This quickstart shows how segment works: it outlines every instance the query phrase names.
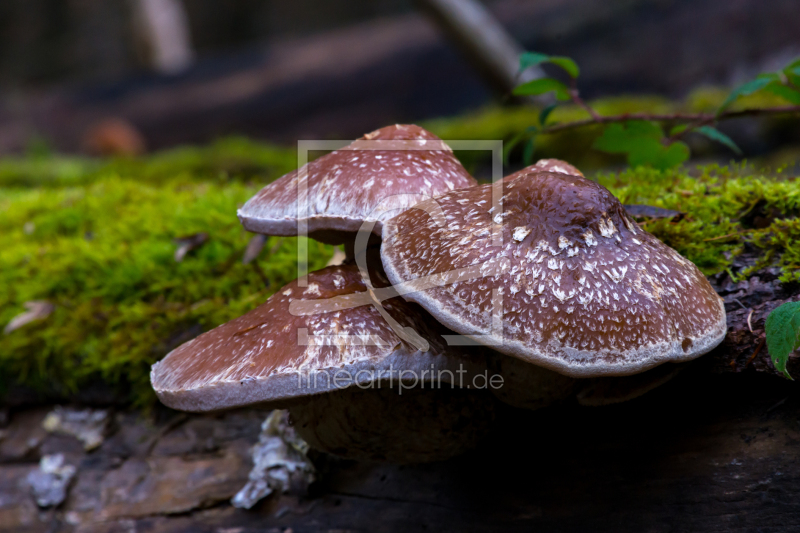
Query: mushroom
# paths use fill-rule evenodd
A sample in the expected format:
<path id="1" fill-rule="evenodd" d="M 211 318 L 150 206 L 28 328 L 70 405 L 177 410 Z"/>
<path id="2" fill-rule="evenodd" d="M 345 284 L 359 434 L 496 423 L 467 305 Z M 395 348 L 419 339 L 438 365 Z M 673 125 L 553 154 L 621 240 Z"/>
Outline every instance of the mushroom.
<path id="1" fill-rule="evenodd" d="M 542 171 L 533 165 L 492 184 L 451 192 L 421 203 L 384 224 L 381 256 L 388 279 L 395 285 L 407 284 L 403 297 L 421 305 L 446 327 L 529 364 L 539 380 L 543 369 L 575 379 L 639 374 L 664 363 L 691 360 L 711 350 L 723 340 L 726 329 L 724 304 L 694 264 L 636 225 L 610 191 L 576 173 Z M 569 383 L 555 389 L 566 396 Z"/>
<path id="2" fill-rule="evenodd" d="M 300 287 L 297 281 L 288 284 L 255 309 L 176 348 L 152 368 L 151 382 L 160 400 L 169 407 L 187 411 L 203 412 L 259 404 L 288 409 L 299 435 L 313 447 L 342 457 L 397 462 L 422 462 L 447 458 L 474 446 L 489 428 L 494 416 L 494 398 L 487 391 L 470 389 L 474 376 L 486 371 L 483 353 L 447 346 L 441 334 L 449 333 L 416 305 L 395 297 L 384 301 L 380 310 L 373 305 L 360 272 L 355 265 L 329 267 L 308 274 L 307 287 Z M 375 286 L 384 287 L 389 283 L 377 270 L 369 274 Z"/>
<path id="3" fill-rule="evenodd" d="M 321 242 L 351 246 L 356 234 L 364 222 L 374 222 L 373 233 L 380 237 L 382 222 L 420 201 L 452 190 L 477 185 L 476 181 L 452 154 L 452 150 L 437 136 L 416 125 L 393 125 L 376 130 L 345 147 L 325 155 L 282 177 L 262 189 L 237 212 L 246 230 L 269 235 L 298 236 L 299 227 L 305 225 L 309 236 Z M 307 202 L 298 203 L 301 186 L 305 191 Z"/>
<path id="4" fill-rule="evenodd" d="M 502 387 L 492 388 L 491 392 L 504 403 L 519 408 L 531 410 L 537 410 L 572 397 L 582 391 L 582 381 L 501 353 L 495 353 L 487 357 L 487 367 L 490 374 L 502 377 Z"/>
<path id="5" fill-rule="evenodd" d="M 584 174 L 578 169 L 572 165 L 564 161 L 556 159 L 540 159 L 529 169 L 538 171 L 558 173 L 584 177 Z M 517 174 L 512 174 L 509 178 L 511 178 Z"/>
<path id="6" fill-rule="evenodd" d="M 612 377 L 603 377 L 585 380 L 580 380 L 580 389 L 576 396 L 577 401 L 580 405 L 589 406 L 604 406 L 624 402 L 641 396 L 669 381 L 686 368 L 687 363 L 672 364 L 666 363 L 642 373 L 630 376 Z"/>

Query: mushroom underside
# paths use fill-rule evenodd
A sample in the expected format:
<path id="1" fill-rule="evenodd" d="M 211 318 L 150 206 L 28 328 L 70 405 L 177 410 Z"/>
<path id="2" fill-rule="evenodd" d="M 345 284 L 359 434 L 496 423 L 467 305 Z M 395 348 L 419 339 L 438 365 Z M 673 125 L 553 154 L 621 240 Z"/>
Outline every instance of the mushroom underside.
<path id="1" fill-rule="evenodd" d="M 593 379 L 581 380 L 581 387 L 576 396 L 578 403 L 585 406 L 605 406 L 629 401 L 640 397 L 670 381 L 682 371 L 688 363 L 667 363 L 637 375 L 618 377 L 605 377 Z"/>
<path id="2" fill-rule="evenodd" d="M 582 380 L 566 376 L 516 358 L 498 353 L 488 359 L 487 364 L 490 373 L 502 376 L 504 386 L 491 389 L 493 394 L 504 403 L 516 407 L 531 410 L 536 410 L 566 399 L 572 396 Z"/>
<path id="3" fill-rule="evenodd" d="M 531 410 L 537 410 L 553 404 L 575 398 L 579 405 L 596 407 L 626 402 L 640 397 L 673 379 L 688 363 L 667 363 L 638 374 L 626 376 L 612 376 L 593 378 L 575 378 L 563 375 L 519 359 L 497 353 L 486 361 L 490 373 L 502 375 L 504 386 L 490 391 L 503 403 L 516 407 Z"/>
<path id="4" fill-rule="evenodd" d="M 495 417 L 496 400 L 485 390 L 454 388 L 448 383 L 429 383 L 411 388 L 405 388 L 382 381 L 371 384 L 369 388 L 352 387 L 306 398 L 293 404 L 288 408 L 296 432 L 313 448 L 344 458 L 380 462 L 403 463 L 418 463 L 444 460 L 474 448 L 490 430 Z"/>
<path id="5" fill-rule="evenodd" d="M 303 219 L 275 219 L 261 218 L 239 212 L 239 218 L 245 228 L 251 232 L 275 236 L 298 236 L 300 225 L 304 226 L 307 236 L 324 244 L 340 245 L 354 242 L 357 234 L 362 229 L 370 233 L 370 244 L 379 243 L 383 223 L 379 220 L 365 220 L 361 218 L 342 216 L 324 215 L 314 216 Z"/>

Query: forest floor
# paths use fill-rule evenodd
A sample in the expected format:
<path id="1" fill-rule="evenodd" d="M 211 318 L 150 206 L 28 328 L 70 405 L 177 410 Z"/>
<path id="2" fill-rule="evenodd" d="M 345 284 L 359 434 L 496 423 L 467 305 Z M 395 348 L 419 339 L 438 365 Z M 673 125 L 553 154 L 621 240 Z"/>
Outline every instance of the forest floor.
<path id="1" fill-rule="evenodd" d="M 273 494 L 248 511 L 233 507 L 229 500 L 246 485 L 253 462 L 251 453 L 268 410 L 247 409 L 212 415 L 187 415 L 156 406 L 147 413 L 122 407 L 89 408 L 54 405 L 20 406 L 0 410 L 0 532 L 50 533 L 177 532 L 238 533 L 324 531 L 532 531 L 706 531 L 795 531 L 800 525 L 800 506 L 794 496 L 800 488 L 800 393 L 795 384 L 777 375 L 762 346 L 765 315 L 785 300 L 800 300 L 797 284 L 781 284 L 774 267 L 735 283 L 720 275 L 709 279 L 727 303 L 729 332 L 722 346 L 688 366 L 673 380 L 638 399 L 608 407 L 581 407 L 573 401 L 535 412 L 503 407 L 491 434 L 474 451 L 445 462 L 404 466 L 360 463 L 311 452 L 318 479 L 305 494 Z M 47 458 L 60 457 L 75 476 L 60 488 L 57 471 L 38 493 L 34 486 Z M 64 489 L 63 504 L 39 507 L 35 498 L 47 498 Z M 69 430 L 70 417 L 92 421 L 80 431 Z M 796 374 L 798 359 L 791 359 L 789 367 Z"/>
<path id="2" fill-rule="evenodd" d="M 271 238 L 251 263 L 241 261 L 251 239 L 234 218 L 236 206 L 296 163 L 292 152 L 238 140 L 227 140 L 204 149 L 182 149 L 133 160 L 97 161 L 46 156 L 0 161 L 0 279 L 0 323 L 8 324 L 33 302 L 46 302 L 48 313 L 0 337 L 0 532 L 134 532 L 467 531 L 796 531 L 800 525 L 800 505 L 793 496 L 800 490 L 800 396 L 794 383 L 777 375 L 764 341 L 764 323 L 769 312 L 783 302 L 800 300 L 800 180 L 775 171 L 714 165 L 663 172 L 642 170 L 600 173 L 593 176 L 626 204 L 660 208 L 638 222 L 698 265 L 727 304 L 729 333 L 720 347 L 691 364 L 668 383 L 636 400 L 603 408 L 580 407 L 573 401 L 534 413 L 504 407 L 490 436 L 476 450 L 450 461 L 416 466 L 372 465 L 312 454 L 319 478 L 305 495 L 274 494 L 247 511 L 228 503 L 247 481 L 265 410 L 249 409 L 214 415 L 184 415 L 156 405 L 148 378 L 149 366 L 180 343 L 247 310 L 295 277 L 296 240 Z M 95 428 L 81 440 L 58 428 L 71 416 L 88 418 Z M 333 251 L 328 247 L 311 245 L 311 269 L 324 265 Z M 178 262 L 175 252 L 194 236 L 206 236 Z M 789 359 L 788 371 L 800 378 L 798 358 Z"/>

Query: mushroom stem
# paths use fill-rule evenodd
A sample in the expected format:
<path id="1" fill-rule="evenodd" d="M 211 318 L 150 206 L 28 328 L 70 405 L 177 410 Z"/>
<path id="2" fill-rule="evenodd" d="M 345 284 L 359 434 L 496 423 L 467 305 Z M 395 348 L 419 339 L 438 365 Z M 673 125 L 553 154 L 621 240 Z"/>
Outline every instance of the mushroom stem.
<path id="1" fill-rule="evenodd" d="M 296 433 L 315 449 L 349 459 L 397 463 L 416 463 L 443 460 L 472 449 L 490 429 L 495 417 L 495 400 L 484 390 L 476 390 L 453 388 L 447 383 L 425 383 L 411 389 L 395 382 L 391 388 L 388 381 L 374 382 L 369 389 L 352 387 L 305 398 L 288 408 Z"/>

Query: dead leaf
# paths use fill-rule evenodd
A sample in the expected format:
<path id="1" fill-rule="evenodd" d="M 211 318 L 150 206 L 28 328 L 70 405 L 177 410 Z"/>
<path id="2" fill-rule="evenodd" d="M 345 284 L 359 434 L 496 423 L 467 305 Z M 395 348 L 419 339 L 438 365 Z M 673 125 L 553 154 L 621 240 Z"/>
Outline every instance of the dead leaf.
<path id="1" fill-rule="evenodd" d="M 178 246 L 174 256 L 176 262 L 181 262 L 189 252 L 200 247 L 209 240 L 209 236 L 206 232 L 195 233 L 195 234 L 175 239 L 174 241 Z"/>
<path id="2" fill-rule="evenodd" d="M 23 304 L 27 311 L 15 317 L 8 323 L 4 329 L 4 334 L 8 334 L 32 322 L 46 318 L 53 312 L 55 306 L 49 302 L 45 301 L 30 301 Z"/>
<path id="3" fill-rule="evenodd" d="M 653 206 L 633 204 L 623 205 L 628 214 L 637 219 L 652 219 L 673 218 L 677 221 L 683 218 L 686 214 L 679 211 L 662 208 Z"/>
<path id="4" fill-rule="evenodd" d="M 346 257 L 345 252 L 338 246 L 334 249 L 334 253 L 331 258 L 328 262 L 326 266 L 337 266 L 343 264 Z"/>

